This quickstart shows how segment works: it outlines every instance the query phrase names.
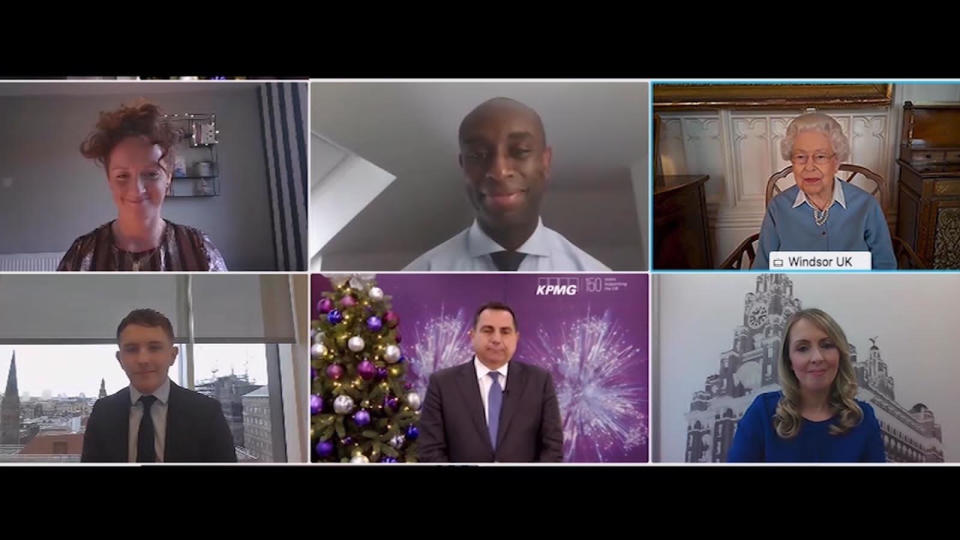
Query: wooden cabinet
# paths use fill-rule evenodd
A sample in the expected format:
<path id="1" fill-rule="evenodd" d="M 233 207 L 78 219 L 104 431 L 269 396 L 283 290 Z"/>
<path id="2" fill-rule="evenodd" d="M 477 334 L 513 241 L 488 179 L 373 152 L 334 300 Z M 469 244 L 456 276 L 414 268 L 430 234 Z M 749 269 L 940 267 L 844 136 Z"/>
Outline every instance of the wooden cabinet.
<path id="1" fill-rule="evenodd" d="M 960 103 L 928 105 L 914 104 L 908 101 L 904 105 L 904 112 L 900 148 L 898 192 L 898 216 L 897 235 L 910 245 L 928 268 L 939 269 L 960 269 Z"/>
<path id="2" fill-rule="evenodd" d="M 706 175 L 667 175 L 655 177 L 654 192 L 653 226 L 654 236 L 654 260 L 653 269 L 661 270 L 670 269 L 705 269 L 714 268 L 710 245 L 704 187 L 705 182 L 710 178 Z"/>

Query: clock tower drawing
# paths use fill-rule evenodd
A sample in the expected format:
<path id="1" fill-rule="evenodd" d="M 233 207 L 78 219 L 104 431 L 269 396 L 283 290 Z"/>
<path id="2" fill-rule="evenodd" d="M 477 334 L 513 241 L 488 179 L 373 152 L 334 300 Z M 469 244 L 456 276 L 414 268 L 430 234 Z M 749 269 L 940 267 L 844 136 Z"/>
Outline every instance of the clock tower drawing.
<path id="1" fill-rule="evenodd" d="M 778 365 L 784 329 L 789 318 L 802 307 L 800 299 L 794 296 L 794 284 L 786 274 L 763 274 L 756 277 L 755 290 L 745 295 L 742 324 L 734 329 L 732 348 L 720 354 L 719 372 L 707 376 L 702 390 L 695 392 L 686 416 L 687 424 L 685 462 L 725 462 L 739 419 L 758 394 L 779 390 Z M 857 398 L 874 406 L 881 425 L 888 461 L 943 461 L 942 436 L 931 411 L 921 403 L 908 410 L 894 401 L 894 382 L 876 344 L 878 339 L 873 337 L 869 360 L 858 363 L 855 345 L 850 345 L 851 360 L 857 374 L 859 388 Z"/>

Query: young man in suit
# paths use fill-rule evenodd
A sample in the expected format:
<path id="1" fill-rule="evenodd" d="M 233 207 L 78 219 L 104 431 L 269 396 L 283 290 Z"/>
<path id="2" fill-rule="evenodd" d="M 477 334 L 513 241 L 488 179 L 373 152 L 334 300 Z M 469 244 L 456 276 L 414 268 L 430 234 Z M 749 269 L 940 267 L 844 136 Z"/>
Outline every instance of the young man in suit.
<path id="1" fill-rule="evenodd" d="M 173 346 L 174 334 L 169 318 L 151 308 L 131 311 L 120 323 L 117 330 L 118 351 L 116 357 L 130 381 L 129 386 L 112 395 L 99 399 L 95 404 L 86 427 L 81 462 L 236 462 L 236 457 L 232 436 L 218 401 L 174 384 L 168 377 L 168 370 L 176 360 L 178 349 Z"/>
<path id="2" fill-rule="evenodd" d="M 490 302 L 478 308 L 470 335 L 475 355 L 469 362 L 431 374 L 420 422 L 421 433 L 419 459 L 426 462 L 561 462 L 563 457 L 563 437 L 558 402 L 551 374 L 542 368 L 511 360 L 516 350 L 519 335 L 514 311 L 504 303 Z"/>

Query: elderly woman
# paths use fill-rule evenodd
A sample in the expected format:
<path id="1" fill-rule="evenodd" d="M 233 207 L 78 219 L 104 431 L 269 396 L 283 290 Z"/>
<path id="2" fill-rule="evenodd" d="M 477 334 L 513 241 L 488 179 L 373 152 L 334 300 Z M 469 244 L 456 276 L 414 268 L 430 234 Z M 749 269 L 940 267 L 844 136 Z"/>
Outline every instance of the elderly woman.
<path id="1" fill-rule="evenodd" d="M 728 457 L 729 462 L 885 462 L 885 455 L 880 426 L 871 405 L 856 399 L 857 382 L 845 334 L 832 317 L 818 309 L 807 309 L 796 312 L 787 323 L 778 367 L 781 391 L 760 394 L 745 412 L 738 425 Z"/>
<path id="2" fill-rule="evenodd" d="M 791 161 L 796 185 L 785 190 L 771 200 L 762 224 L 754 269 L 769 269 L 769 254 L 774 251 L 871 251 L 873 269 L 896 269 L 897 265 L 887 224 L 881 207 L 875 198 L 863 190 L 835 177 L 840 164 L 849 157 L 849 143 L 839 123 L 830 116 L 820 113 L 810 113 L 799 116 L 791 122 L 781 143 L 782 158 Z"/>
<path id="3" fill-rule="evenodd" d="M 133 106 L 123 106 L 115 111 L 101 113 L 96 129 L 80 147 L 83 155 L 100 163 L 104 168 L 117 212 L 117 218 L 76 239 L 59 264 L 59 271 L 227 271 L 226 265 L 220 253 L 207 235 L 195 228 L 176 224 L 162 218 L 162 207 L 172 176 L 175 146 L 179 139 L 174 129 L 164 121 L 158 108 L 153 104 L 142 102 Z"/>

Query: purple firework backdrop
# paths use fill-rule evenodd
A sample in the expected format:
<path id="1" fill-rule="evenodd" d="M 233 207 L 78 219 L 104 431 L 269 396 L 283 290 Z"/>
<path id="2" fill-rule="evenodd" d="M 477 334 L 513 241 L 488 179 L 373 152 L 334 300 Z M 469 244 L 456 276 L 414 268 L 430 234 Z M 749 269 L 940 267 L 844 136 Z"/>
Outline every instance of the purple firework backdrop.
<path id="1" fill-rule="evenodd" d="M 507 303 L 516 311 L 520 336 L 516 359 L 548 369 L 554 375 L 563 422 L 565 462 L 645 462 L 648 458 L 648 275 L 638 274 L 416 274 L 378 274 L 376 284 L 384 290 L 400 319 L 401 349 L 409 362 L 409 380 L 423 397 L 429 376 L 435 371 L 469 361 L 473 354 L 467 334 L 477 306 L 496 299 Z M 316 306 L 321 290 L 331 290 L 329 280 L 317 275 L 312 276 L 312 306 Z"/>

